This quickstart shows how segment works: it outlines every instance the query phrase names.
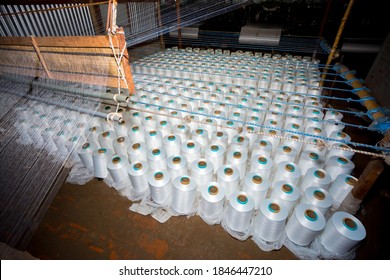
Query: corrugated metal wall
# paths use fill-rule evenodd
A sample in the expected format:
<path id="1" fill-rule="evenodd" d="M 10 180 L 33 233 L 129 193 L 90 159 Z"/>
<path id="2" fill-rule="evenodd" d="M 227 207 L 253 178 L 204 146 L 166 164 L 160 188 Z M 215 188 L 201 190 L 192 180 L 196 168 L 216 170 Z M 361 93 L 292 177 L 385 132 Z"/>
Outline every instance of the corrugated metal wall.
<path id="1" fill-rule="evenodd" d="M 62 9 L 57 9 L 61 7 L 71 7 L 75 5 L 0 5 L 0 35 L 3 36 L 82 36 L 95 35 L 95 33 L 89 9 L 88 7 L 82 7 Z M 55 9 L 49 11 L 32 13 L 28 11 L 48 10 L 48 9 Z"/>

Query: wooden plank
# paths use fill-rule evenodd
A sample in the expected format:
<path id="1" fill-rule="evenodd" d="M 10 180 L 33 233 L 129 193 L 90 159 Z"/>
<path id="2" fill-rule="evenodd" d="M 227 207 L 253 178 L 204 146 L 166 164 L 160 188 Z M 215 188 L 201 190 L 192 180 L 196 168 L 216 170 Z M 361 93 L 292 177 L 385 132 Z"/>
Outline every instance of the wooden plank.
<path id="1" fill-rule="evenodd" d="M 47 37 L 36 37 L 37 44 L 41 47 L 62 47 L 64 48 L 69 47 L 84 48 L 82 47 L 97 48 L 109 48 L 110 46 L 108 35 L 103 35 L 101 36 L 69 36 Z M 10 45 L 31 46 L 31 37 L 0 37 L 0 45 Z M 118 45 L 113 42 L 115 48 L 118 48 Z"/>
<path id="2" fill-rule="evenodd" d="M 369 161 L 360 177 L 359 178 L 357 185 L 352 189 L 351 193 L 354 198 L 361 200 L 363 200 L 366 195 L 374 184 L 377 179 L 384 169 L 384 164 L 383 159 L 376 158 Z"/>
<path id="3" fill-rule="evenodd" d="M 48 77 L 51 79 L 52 78 L 49 70 L 47 66 L 46 62 L 41 53 L 39 49 L 39 47 L 34 37 L 31 37 L 31 40 L 37 56 Z"/>
<path id="4" fill-rule="evenodd" d="M 9 51 L 4 51 L 0 50 L 0 64 L 5 65 L 24 67 L 32 67 L 36 68 L 36 66 L 41 67 L 40 63 L 37 56 L 35 52 L 31 52 Z"/>

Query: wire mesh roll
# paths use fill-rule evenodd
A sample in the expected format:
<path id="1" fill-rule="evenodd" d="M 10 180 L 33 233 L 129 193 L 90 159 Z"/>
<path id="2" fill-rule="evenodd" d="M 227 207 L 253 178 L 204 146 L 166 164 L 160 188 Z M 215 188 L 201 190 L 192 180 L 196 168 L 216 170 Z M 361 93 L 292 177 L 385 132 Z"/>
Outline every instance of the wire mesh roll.
<path id="1" fill-rule="evenodd" d="M 304 193 L 307 188 L 313 186 L 319 187 L 324 189 L 327 190 L 331 184 L 332 180 L 329 174 L 323 169 L 312 167 L 313 168 L 309 168 L 305 176 L 303 177 L 299 186 L 300 186 L 301 193 Z"/>
<path id="2" fill-rule="evenodd" d="M 98 136 L 102 133 L 102 128 L 99 126 L 93 126 L 89 128 L 85 131 L 85 135 L 87 138 L 88 142 L 92 144 L 93 143 L 96 147 L 100 147 L 100 144 L 98 140 Z"/>
<path id="3" fill-rule="evenodd" d="M 259 209 L 260 205 L 261 202 L 265 199 L 266 199 L 269 188 L 269 181 L 266 179 L 264 179 L 259 175 L 255 172 L 249 172 L 245 177 L 243 189 L 243 191 L 247 193 L 253 198 L 255 205 L 255 210 Z"/>
<path id="4" fill-rule="evenodd" d="M 138 161 L 147 161 L 147 151 L 146 144 L 143 142 L 136 142 L 128 146 L 127 153 L 130 164 Z"/>
<path id="5" fill-rule="evenodd" d="M 186 157 L 178 156 L 171 156 L 167 158 L 167 167 L 172 179 L 174 179 L 179 176 L 189 175 L 188 169 L 187 162 L 185 158 Z"/>
<path id="6" fill-rule="evenodd" d="M 308 170 L 309 169 L 313 167 L 318 168 L 322 168 L 324 165 L 324 158 L 322 157 L 318 154 L 314 152 L 310 151 L 306 151 L 302 153 L 298 161 L 298 165 L 301 170 L 303 176 L 305 176 Z"/>
<path id="7" fill-rule="evenodd" d="M 117 137 L 113 142 L 113 147 L 116 154 L 121 154 L 127 157 L 128 159 L 127 151 L 130 144 L 131 146 L 130 138 L 126 136 L 119 136 L 121 137 Z"/>
<path id="8" fill-rule="evenodd" d="M 164 120 L 157 122 L 156 130 L 161 132 L 163 138 L 168 135 L 172 134 L 172 126 L 170 122 L 165 120 Z"/>
<path id="9" fill-rule="evenodd" d="M 268 242 L 274 242 L 280 239 L 284 229 L 288 213 L 284 207 L 278 203 L 278 201 L 271 199 L 262 200 L 259 206 L 260 210 L 254 224 L 254 233 L 258 236 L 264 240 Z"/>
<path id="10" fill-rule="evenodd" d="M 112 151 L 106 148 L 102 148 L 95 150 L 92 154 L 94 170 L 94 177 L 105 179 L 108 175 L 107 162 L 111 159 L 112 155 Z"/>
<path id="11" fill-rule="evenodd" d="M 143 142 L 145 142 L 144 130 L 142 126 L 138 125 L 134 125 L 129 129 L 128 134 L 128 135 L 132 143 Z"/>
<path id="12" fill-rule="evenodd" d="M 229 197 L 233 193 L 238 190 L 239 184 L 239 180 L 240 176 L 239 171 L 236 167 L 229 165 L 223 165 L 218 169 L 217 174 L 217 181 L 220 185 L 224 187 L 226 191 L 226 196 Z"/>
<path id="13" fill-rule="evenodd" d="M 115 132 L 111 130 L 112 131 L 107 131 L 103 132 L 98 136 L 98 140 L 101 147 L 111 149 L 109 150 L 114 150 L 113 146 L 113 142 L 116 138 Z"/>
<path id="14" fill-rule="evenodd" d="M 213 165 L 211 161 L 207 159 L 199 159 L 199 160 L 192 162 L 191 166 L 190 167 L 191 172 L 191 176 L 195 182 L 198 189 L 199 190 L 200 190 L 202 186 L 206 185 L 211 181 L 213 181 L 214 173 L 213 174 L 214 169 Z"/>
<path id="15" fill-rule="evenodd" d="M 194 209 L 194 205 L 196 197 L 196 192 L 197 188 L 196 184 L 192 178 L 186 175 L 182 176 L 178 176 L 173 180 L 172 199 L 172 204 L 171 206 L 174 211 L 180 214 L 190 214 Z"/>
<path id="16" fill-rule="evenodd" d="M 107 168 L 115 183 L 114 188 L 118 190 L 121 190 L 125 188 L 130 186 L 130 180 L 127 169 L 128 169 L 128 165 L 127 158 L 123 155 L 118 154 L 120 155 L 115 155 L 109 160 L 107 164 Z"/>
<path id="17" fill-rule="evenodd" d="M 79 156 L 84 166 L 89 170 L 93 172 L 94 168 L 92 155 L 95 150 L 97 150 L 97 148 L 95 145 L 88 142 L 85 142 L 79 147 L 77 153 Z"/>
<path id="18" fill-rule="evenodd" d="M 191 140 L 190 140 L 183 142 L 181 146 L 181 151 L 183 155 L 186 159 L 189 165 L 194 161 L 200 159 L 201 157 L 201 147 L 199 143 L 195 141 Z"/>
<path id="19" fill-rule="evenodd" d="M 324 229 L 326 221 L 323 215 L 319 210 L 312 206 L 305 204 L 299 204 L 294 210 L 294 211 L 286 225 L 286 234 L 289 239 L 294 243 L 300 246 L 305 246 L 309 245 L 318 234 Z"/>
<path id="20" fill-rule="evenodd" d="M 230 165 L 235 166 L 239 171 L 240 176 L 240 180 L 243 180 L 245 176 L 246 172 L 247 158 L 247 154 L 237 150 L 230 150 L 227 154 L 227 164 Z"/>
<path id="21" fill-rule="evenodd" d="M 324 169 L 328 172 L 332 179 L 333 180 L 335 180 L 338 175 L 343 174 L 351 174 L 355 166 L 353 162 L 348 159 L 343 157 L 333 156 L 327 160 L 327 161 L 324 167 Z"/>
<path id="22" fill-rule="evenodd" d="M 114 125 L 114 129 L 117 136 L 117 137 L 126 136 L 127 138 L 128 134 L 127 129 L 127 124 L 125 120 L 121 120 L 123 121 L 115 122 Z"/>
<path id="23" fill-rule="evenodd" d="M 129 177 L 134 190 L 138 193 L 141 193 L 145 191 L 149 188 L 147 175 L 148 177 L 149 168 L 148 163 L 145 161 L 137 161 L 139 162 L 135 162 L 129 166 L 128 171 Z"/>
<path id="24" fill-rule="evenodd" d="M 303 195 L 300 203 L 305 203 L 311 205 L 315 207 L 325 216 L 332 205 L 332 198 L 326 190 L 318 187 L 311 187 L 307 188 Z"/>
<path id="25" fill-rule="evenodd" d="M 162 141 L 163 146 L 167 154 L 167 157 L 179 155 L 181 150 L 181 141 L 180 136 L 172 134 L 169 134 L 164 137 Z"/>
<path id="26" fill-rule="evenodd" d="M 169 172 L 165 170 L 161 170 L 163 171 L 158 171 L 149 173 L 147 177 L 148 179 L 148 183 L 150 188 L 152 200 L 157 204 L 163 205 L 167 203 L 172 191 L 172 185 Z"/>
<path id="27" fill-rule="evenodd" d="M 273 160 L 262 155 L 258 156 L 254 155 L 256 156 L 252 156 L 251 161 L 251 165 L 250 172 L 254 172 L 261 176 L 264 180 L 265 179 L 269 180 L 273 174 L 272 172 L 273 168 Z"/>
<path id="28" fill-rule="evenodd" d="M 292 162 L 282 161 L 277 165 L 272 183 L 274 186 L 277 182 L 282 181 L 286 181 L 294 185 L 297 185 L 299 181 L 301 176 L 301 172 L 299 166 L 296 164 Z"/>
<path id="29" fill-rule="evenodd" d="M 210 144 L 205 150 L 205 157 L 213 163 L 213 171 L 216 175 L 218 168 L 224 164 L 225 152 L 226 151 L 225 147 L 219 144 Z"/>
<path id="30" fill-rule="evenodd" d="M 267 158 L 271 158 L 272 156 L 273 147 L 271 142 L 267 140 L 263 140 L 259 137 L 255 142 L 252 149 L 251 158 L 255 156 L 263 156 Z"/>
<path id="31" fill-rule="evenodd" d="M 353 188 L 358 183 L 358 179 L 350 175 L 346 174 L 341 174 L 336 177 L 336 178 L 332 183 L 328 191 L 331 196 L 333 199 L 333 208 L 338 209 L 341 204 Z"/>
<path id="32" fill-rule="evenodd" d="M 182 143 L 186 142 L 186 141 L 190 140 L 190 128 L 188 125 L 184 124 L 178 124 L 180 125 L 176 125 L 172 127 L 173 134 L 180 136 Z"/>
<path id="33" fill-rule="evenodd" d="M 227 148 L 228 142 L 228 134 L 226 132 L 222 131 L 215 131 L 211 136 L 211 143 L 220 145 L 225 147 L 226 148 Z"/>
<path id="34" fill-rule="evenodd" d="M 154 149 L 149 149 L 147 153 L 147 157 L 149 166 L 151 172 L 153 172 L 157 170 L 167 170 L 167 163 L 166 161 L 167 157 L 166 153 L 164 149 L 156 148 L 152 148 Z"/>
<path id="35" fill-rule="evenodd" d="M 162 148 L 162 135 L 160 131 L 150 130 L 145 135 L 145 139 L 148 149 L 161 148 Z"/>
<path id="36" fill-rule="evenodd" d="M 366 236 L 366 231 L 364 225 L 355 217 L 348 213 L 339 211 L 341 212 L 335 212 L 332 216 L 328 221 L 324 230 L 319 237 L 320 243 L 329 251 L 333 253 L 338 255 L 342 255 L 348 252 L 352 249 L 356 247 Z"/>
<path id="37" fill-rule="evenodd" d="M 199 128 L 197 129 L 192 131 L 191 134 L 191 139 L 199 143 L 201 147 L 201 153 L 204 154 L 204 152 L 209 143 L 208 133 L 207 130 L 201 129 L 203 128 Z"/>
<path id="38" fill-rule="evenodd" d="M 286 181 L 279 181 L 272 187 L 272 191 L 270 197 L 271 198 L 278 201 L 280 203 L 279 204 L 283 205 L 287 212 L 291 214 L 291 212 L 298 201 L 300 197 L 300 193 L 297 187 L 293 184 Z"/>
<path id="39" fill-rule="evenodd" d="M 217 218 L 216 216 L 220 215 L 224 209 L 224 205 L 226 193 L 225 188 L 216 182 L 210 182 L 207 184 L 202 186 L 200 190 L 201 194 L 201 199 L 199 209 L 203 216 L 207 218 Z"/>
<path id="40" fill-rule="evenodd" d="M 239 135 L 234 136 L 231 143 L 231 150 L 234 150 L 239 151 L 243 154 L 249 155 L 248 154 L 249 150 L 249 146 L 250 142 L 249 138 L 243 135 L 239 134 Z"/>
<path id="41" fill-rule="evenodd" d="M 247 193 L 235 191 L 230 195 L 228 205 L 227 212 L 225 217 L 227 226 L 231 229 L 238 232 L 243 232 L 247 231 L 250 225 L 254 210 L 254 201 Z"/>

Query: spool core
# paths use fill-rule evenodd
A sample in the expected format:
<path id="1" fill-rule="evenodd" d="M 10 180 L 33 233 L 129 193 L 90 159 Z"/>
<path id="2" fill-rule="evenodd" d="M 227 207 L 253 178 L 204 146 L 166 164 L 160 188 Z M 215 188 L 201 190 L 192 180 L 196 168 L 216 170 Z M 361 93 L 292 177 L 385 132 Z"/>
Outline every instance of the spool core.
<path id="1" fill-rule="evenodd" d="M 318 154 L 311 152 L 310 154 L 309 152 L 309 157 L 314 160 L 318 160 L 319 158 Z"/>
<path id="2" fill-rule="evenodd" d="M 175 164 L 179 164 L 181 162 L 181 158 L 179 157 L 174 157 L 172 160 L 173 163 Z"/>
<path id="3" fill-rule="evenodd" d="M 344 226 L 348 229 L 352 231 L 355 231 L 357 228 L 358 227 L 356 222 L 349 218 L 344 218 L 342 222 Z"/>
<path id="4" fill-rule="evenodd" d="M 290 164 L 286 164 L 285 166 L 285 170 L 288 172 L 294 172 L 295 171 L 295 167 L 294 166 Z"/>
<path id="5" fill-rule="evenodd" d="M 261 184 L 263 181 L 262 177 L 258 175 L 254 175 L 252 178 L 252 182 L 256 184 Z"/>
<path id="6" fill-rule="evenodd" d="M 110 134 L 110 132 L 108 131 L 104 132 L 102 134 L 103 137 L 108 137 Z"/>
<path id="7" fill-rule="evenodd" d="M 133 150 L 138 150 L 140 148 L 140 144 L 138 143 L 136 143 L 132 145 Z"/>
<path id="8" fill-rule="evenodd" d="M 239 152 L 235 152 L 234 151 L 233 156 L 235 159 L 240 159 L 241 157 L 241 153 Z"/>
<path id="9" fill-rule="evenodd" d="M 159 155 L 160 153 L 160 149 L 153 149 L 152 152 L 153 155 Z"/>
<path id="10" fill-rule="evenodd" d="M 173 135 L 170 135 L 167 137 L 169 141 L 172 141 L 176 139 L 177 138 Z"/>
<path id="11" fill-rule="evenodd" d="M 211 151 L 215 152 L 219 150 L 219 147 L 216 145 L 212 145 L 211 147 Z"/>
<path id="12" fill-rule="evenodd" d="M 323 200 L 327 197 L 326 196 L 322 191 L 316 190 L 313 192 L 313 196 L 318 200 Z"/>
<path id="13" fill-rule="evenodd" d="M 284 145 L 283 150 L 285 153 L 290 153 L 292 151 L 291 147 L 287 146 L 285 146 Z"/>
<path id="14" fill-rule="evenodd" d="M 117 156 L 112 159 L 112 163 L 117 164 L 121 162 L 121 158 L 118 156 Z"/>
<path id="15" fill-rule="evenodd" d="M 104 148 L 102 148 L 98 150 L 98 153 L 101 154 L 105 153 L 108 151 Z"/>
<path id="16" fill-rule="evenodd" d="M 348 163 L 347 159 L 343 158 L 344 157 L 340 157 L 336 160 L 341 164 L 347 164 Z"/>
<path id="17" fill-rule="evenodd" d="M 263 140 L 260 142 L 260 146 L 265 147 L 267 146 L 267 142 Z"/>
<path id="18" fill-rule="evenodd" d="M 141 168 L 143 167 L 141 163 L 137 163 L 135 164 L 134 165 L 134 169 L 137 170 L 143 169 Z"/>
<path id="19" fill-rule="evenodd" d="M 325 173 L 319 170 L 317 170 L 314 172 L 314 176 L 318 178 L 323 179 L 325 178 Z"/>
<path id="20" fill-rule="evenodd" d="M 221 131 L 217 132 L 216 136 L 217 134 L 217 137 L 222 137 L 223 136 L 223 132 L 219 132 Z"/>
<path id="21" fill-rule="evenodd" d="M 354 178 L 349 176 L 349 178 L 348 176 L 345 180 L 346 183 L 350 185 L 355 186 L 355 184 L 359 181 Z"/>
<path id="22" fill-rule="evenodd" d="M 282 187 L 282 191 L 288 194 L 292 193 L 293 191 L 293 187 L 291 185 L 287 184 L 283 184 Z"/>
<path id="23" fill-rule="evenodd" d="M 230 176 L 233 174 L 233 169 L 229 167 L 228 167 L 224 169 L 224 174 Z"/>
<path id="24" fill-rule="evenodd" d="M 270 203 L 268 206 L 269 211 L 273 213 L 277 213 L 280 212 L 280 206 L 278 204 L 274 203 Z"/>
<path id="25" fill-rule="evenodd" d="M 90 147 L 90 143 L 85 143 L 82 145 L 82 149 L 88 149 Z"/>
<path id="26" fill-rule="evenodd" d="M 204 161 L 199 161 L 198 163 L 198 167 L 202 169 L 206 168 L 207 167 L 207 163 Z"/>
<path id="27" fill-rule="evenodd" d="M 262 164 L 266 164 L 267 163 L 267 159 L 264 157 L 259 157 L 258 160 L 259 163 Z"/>
<path id="28" fill-rule="evenodd" d="M 237 202 L 241 204 L 246 204 L 248 202 L 248 198 L 244 195 L 238 195 L 237 198 Z"/>
<path id="29" fill-rule="evenodd" d="M 157 172 L 156 174 L 155 172 L 154 178 L 157 180 L 161 180 L 165 177 L 164 176 L 162 172 Z"/>
<path id="30" fill-rule="evenodd" d="M 123 143 L 125 140 L 125 138 L 123 137 L 118 137 L 117 140 L 118 143 Z"/>
<path id="31" fill-rule="evenodd" d="M 190 143 L 187 143 L 187 147 L 190 148 L 194 148 L 195 146 L 196 145 L 192 142 L 188 142 Z"/>
<path id="32" fill-rule="evenodd" d="M 186 185 L 188 185 L 190 182 L 190 178 L 186 177 L 182 177 L 180 180 L 181 184 Z"/>
<path id="33" fill-rule="evenodd" d="M 318 218 L 318 216 L 316 212 L 310 209 L 308 209 L 304 212 L 304 216 L 310 221 L 316 221 Z"/>

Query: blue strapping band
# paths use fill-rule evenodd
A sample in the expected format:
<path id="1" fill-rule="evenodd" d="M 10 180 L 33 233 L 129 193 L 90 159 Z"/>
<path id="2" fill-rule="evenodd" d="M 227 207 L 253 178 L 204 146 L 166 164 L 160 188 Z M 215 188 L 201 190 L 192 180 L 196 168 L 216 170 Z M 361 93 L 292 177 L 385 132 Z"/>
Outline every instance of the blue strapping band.
<path id="1" fill-rule="evenodd" d="M 378 119 L 377 119 L 373 121 L 371 125 L 369 126 L 369 130 L 372 130 L 382 132 L 380 133 L 385 134 L 390 128 L 390 118 L 388 117 L 383 117 Z"/>
<path id="2" fill-rule="evenodd" d="M 371 96 L 367 96 L 367 97 L 362 98 L 359 100 L 357 100 L 361 103 L 365 102 L 366 101 L 372 100 L 375 101 L 376 99 L 375 98 Z"/>
<path id="3" fill-rule="evenodd" d="M 388 109 L 381 107 L 377 107 L 377 108 L 370 110 L 367 111 L 367 113 L 370 118 L 370 119 L 374 120 L 373 115 L 374 114 L 379 112 L 385 115 L 388 115 Z"/>
<path id="4" fill-rule="evenodd" d="M 351 92 L 355 93 L 362 90 L 369 92 L 370 92 L 370 89 L 364 86 L 363 87 L 357 88 L 352 89 Z"/>
<path id="5" fill-rule="evenodd" d="M 357 81 L 361 82 L 363 85 L 365 83 L 363 79 L 358 78 L 354 77 L 356 78 L 353 78 L 349 80 L 346 81 L 347 84 L 350 85 L 353 83 L 351 82 Z"/>

